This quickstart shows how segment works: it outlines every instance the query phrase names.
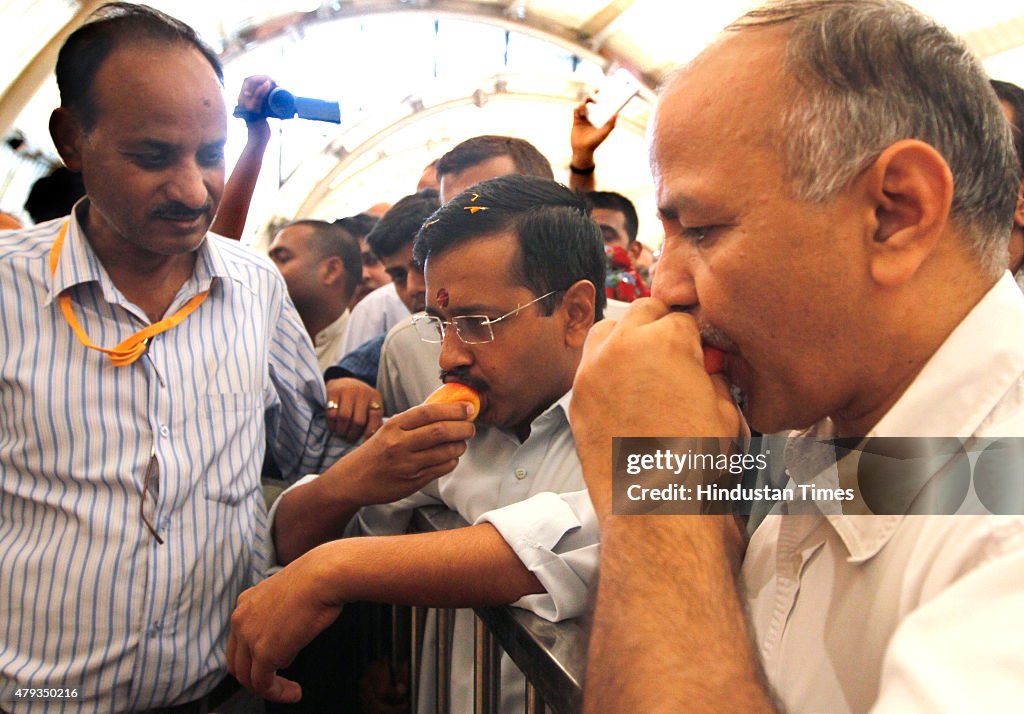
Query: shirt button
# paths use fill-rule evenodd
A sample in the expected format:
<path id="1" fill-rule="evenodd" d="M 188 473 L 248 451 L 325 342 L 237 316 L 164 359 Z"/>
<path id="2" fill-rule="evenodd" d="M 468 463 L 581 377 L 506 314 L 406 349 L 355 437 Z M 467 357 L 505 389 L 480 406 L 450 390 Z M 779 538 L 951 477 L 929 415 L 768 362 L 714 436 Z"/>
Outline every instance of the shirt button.
<path id="1" fill-rule="evenodd" d="M 516 479 L 520 480 L 524 479 L 527 475 L 527 470 L 524 468 L 516 468 L 514 474 Z"/>
<path id="2" fill-rule="evenodd" d="M 160 427 L 160 432 L 161 436 L 166 437 L 170 436 L 169 435 L 169 428 L 165 425 Z"/>

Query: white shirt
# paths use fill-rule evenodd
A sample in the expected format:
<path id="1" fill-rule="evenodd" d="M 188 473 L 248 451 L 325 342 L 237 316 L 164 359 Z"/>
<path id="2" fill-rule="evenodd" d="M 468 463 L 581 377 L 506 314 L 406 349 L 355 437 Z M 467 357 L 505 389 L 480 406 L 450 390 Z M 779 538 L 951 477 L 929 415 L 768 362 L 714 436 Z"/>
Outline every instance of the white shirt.
<path id="1" fill-rule="evenodd" d="M 370 293 L 353 308 L 341 342 L 339 360 L 353 350 L 373 338 L 386 333 L 395 325 L 410 314 L 408 309 L 397 294 L 394 284 L 388 283 Z"/>
<path id="2" fill-rule="evenodd" d="M 477 424 L 477 432 L 455 470 L 410 497 L 393 503 L 367 507 L 350 523 L 347 534 L 386 535 L 405 533 L 415 508 L 441 504 L 455 511 L 470 523 L 491 523 L 545 588 L 545 593 L 523 597 L 513 605 L 531 610 L 545 619 L 557 621 L 582 615 L 586 606 L 588 589 L 596 573 L 599 556 L 599 533 L 595 514 L 587 492 L 567 416 L 569 393 L 533 420 L 530 436 L 522 443 L 505 431 Z M 473 617 L 471 610 L 459 610 L 456 617 L 452 670 L 452 712 L 472 711 Z M 507 656 L 502 656 L 502 712 L 522 712 L 524 679 Z M 419 711 L 433 711 L 432 623 L 428 622 Z"/>
<path id="3" fill-rule="evenodd" d="M 419 338 L 418 333 L 411 319 L 404 319 L 389 331 L 382 348 L 377 381 L 377 387 L 383 398 L 385 414 L 390 415 L 396 414 L 422 403 L 429 394 L 441 384 L 439 361 L 441 344 L 425 342 Z"/>
<path id="4" fill-rule="evenodd" d="M 1020 626 L 1024 605 L 1024 518 L 1017 516 L 923 516 L 769 515 L 752 538 L 740 573 L 757 646 L 770 684 L 787 710 L 795 712 L 930 712 L 999 711 L 1019 708 L 1024 700 L 1024 631 Z M 993 437 L 1024 436 L 1024 298 L 1008 272 L 950 335 L 898 401 L 867 436 L 900 437 Z M 810 480 L 814 473 L 800 473 L 800 464 L 787 451 L 787 466 L 795 483 Z M 826 421 L 813 429 L 814 436 L 829 436 L 832 424 Z"/>
<path id="5" fill-rule="evenodd" d="M 316 355 L 321 372 L 338 363 L 345 354 L 342 350 L 342 342 L 351 313 L 347 307 L 336 320 L 316 334 L 313 342 Z"/>
<path id="6" fill-rule="evenodd" d="M 514 604 L 553 622 L 581 615 L 585 610 L 589 586 L 596 573 L 599 554 L 599 533 L 595 515 L 586 490 L 567 415 L 570 395 L 566 395 L 534 420 L 529 438 L 523 443 L 499 429 L 481 425 L 455 470 L 411 497 L 392 504 L 363 508 L 354 524 L 363 534 L 380 535 L 405 532 L 412 510 L 421 506 L 443 504 L 473 524 L 488 522 L 496 528 L 523 563 L 540 581 L 547 592 L 523 597 Z M 451 712 L 471 711 L 473 687 L 473 613 L 468 610 L 457 610 L 452 651 Z M 506 654 L 502 656 L 501 712 L 523 712 L 525 680 Z M 432 622 L 428 621 L 420 686 L 419 712 L 433 712 L 434 694 Z"/>

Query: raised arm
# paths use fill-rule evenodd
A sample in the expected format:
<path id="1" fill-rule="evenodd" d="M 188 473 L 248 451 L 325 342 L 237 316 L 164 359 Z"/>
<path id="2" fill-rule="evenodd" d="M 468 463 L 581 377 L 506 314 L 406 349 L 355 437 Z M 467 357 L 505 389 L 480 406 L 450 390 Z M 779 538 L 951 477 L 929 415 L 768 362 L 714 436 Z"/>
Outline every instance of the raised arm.
<path id="1" fill-rule="evenodd" d="M 572 153 L 570 168 L 569 187 L 580 192 L 594 191 L 596 187 L 595 171 L 596 167 L 594 156 L 597 149 L 607 138 L 616 125 L 617 114 L 612 116 L 602 127 L 595 127 L 588 118 L 586 105 L 593 100 L 588 98 L 575 107 L 573 114 L 573 123 L 570 138 Z"/>
<path id="2" fill-rule="evenodd" d="M 211 228 L 212 232 L 238 241 L 242 236 L 251 200 L 262 165 L 264 155 L 270 136 L 270 128 L 266 118 L 246 121 L 248 132 L 247 142 L 226 184 L 219 208 Z M 239 106 L 250 111 L 258 111 L 266 95 L 275 85 L 271 78 L 264 76 L 253 76 L 245 79 L 238 99 Z"/>

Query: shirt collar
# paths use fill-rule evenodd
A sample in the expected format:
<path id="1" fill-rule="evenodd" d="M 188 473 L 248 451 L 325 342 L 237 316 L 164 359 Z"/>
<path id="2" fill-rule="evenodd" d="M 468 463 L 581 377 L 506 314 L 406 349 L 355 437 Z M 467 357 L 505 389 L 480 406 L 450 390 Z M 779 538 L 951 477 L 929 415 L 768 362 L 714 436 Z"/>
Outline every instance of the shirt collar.
<path id="1" fill-rule="evenodd" d="M 350 311 L 346 307 L 339 317 L 329 325 L 317 333 L 314 339 L 314 346 L 321 347 L 328 345 L 342 334 L 346 326 L 350 316 Z"/>
<path id="2" fill-rule="evenodd" d="M 570 389 L 563 394 L 549 407 L 538 415 L 534 422 L 534 426 L 540 426 L 552 420 L 555 424 L 568 423 L 569 417 L 569 403 L 572 397 L 572 390 Z"/>
<path id="3" fill-rule="evenodd" d="M 98 283 L 106 301 L 113 304 L 120 302 L 119 293 L 86 237 L 78 216 L 80 210 L 84 211 L 89 199 L 85 197 L 75 204 L 67 220 L 68 224 L 56 271 L 53 276 L 44 304 L 49 305 L 63 292 L 75 286 L 91 282 Z M 193 294 L 209 289 L 214 278 L 233 279 L 253 289 L 240 272 L 231 270 L 220 249 L 208 235 L 196 250 L 196 262 L 188 291 Z"/>
<path id="4" fill-rule="evenodd" d="M 950 334 L 896 403 L 870 431 L 867 437 L 927 437 L 944 436 L 968 438 L 984 430 L 986 421 L 1006 394 L 1024 375 L 1024 345 L 1019 337 L 1024 331 L 1024 297 L 1011 275 L 1007 271 Z M 876 555 L 894 534 L 905 515 L 825 515 L 850 553 L 850 562 L 865 561 Z M 831 478 L 801 451 L 786 449 L 786 464 L 797 483 Z M 827 419 L 804 432 L 794 433 L 794 436 L 828 439 L 834 435 L 834 425 Z M 941 396 L 941 409 L 935 406 Z M 834 464 L 826 468 L 836 471 Z"/>

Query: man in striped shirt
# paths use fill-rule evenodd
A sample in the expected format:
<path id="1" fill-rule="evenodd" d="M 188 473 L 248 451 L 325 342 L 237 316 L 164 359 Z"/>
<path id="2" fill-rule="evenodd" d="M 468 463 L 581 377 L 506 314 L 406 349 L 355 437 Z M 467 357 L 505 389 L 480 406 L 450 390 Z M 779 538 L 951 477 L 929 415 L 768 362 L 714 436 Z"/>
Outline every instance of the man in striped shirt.
<path id="1" fill-rule="evenodd" d="M 15 712 L 121 712 L 173 707 L 176 712 L 207 710 L 211 692 L 222 695 L 228 620 L 238 593 L 261 578 L 266 564 L 266 514 L 258 479 L 266 443 L 288 478 L 318 469 L 325 449 L 324 388 L 309 339 L 273 264 L 235 243 L 207 233 L 223 189 L 226 117 L 219 60 L 189 27 L 150 9 L 121 3 L 107 6 L 67 39 L 56 64 L 62 105 L 51 115 L 51 134 L 67 168 L 82 172 L 87 194 L 70 216 L 22 231 L 0 233 L 0 552 L 0 710 Z"/>

